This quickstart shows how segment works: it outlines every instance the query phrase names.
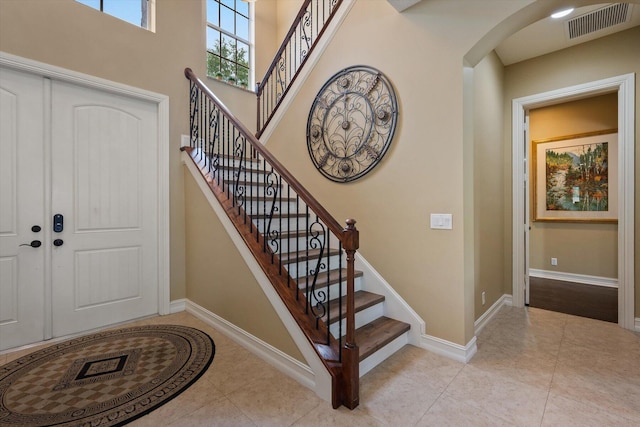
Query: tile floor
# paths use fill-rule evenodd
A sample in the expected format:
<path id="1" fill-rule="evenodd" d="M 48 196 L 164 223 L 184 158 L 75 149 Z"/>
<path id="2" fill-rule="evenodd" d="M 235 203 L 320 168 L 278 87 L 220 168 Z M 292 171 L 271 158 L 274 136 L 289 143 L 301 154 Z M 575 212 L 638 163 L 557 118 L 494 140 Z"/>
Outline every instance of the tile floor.
<path id="1" fill-rule="evenodd" d="M 130 425 L 135 427 L 186 426 L 511 426 L 640 426 L 640 334 L 623 330 L 614 324 L 531 308 L 523 309 L 504 307 L 478 337 L 478 354 L 466 365 L 412 346 L 407 346 L 362 378 L 360 406 L 352 411 L 342 408 L 336 410 L 307 389 L 250 353 L 219 332 L 185 312 L 135 323 L 174 323 L 196 327 L 210 334 L 216 343 L 215 358 L 207 373 L 180 396 Z M 0 365 L 26 353 L 22 351 L 0 355 Z"/>

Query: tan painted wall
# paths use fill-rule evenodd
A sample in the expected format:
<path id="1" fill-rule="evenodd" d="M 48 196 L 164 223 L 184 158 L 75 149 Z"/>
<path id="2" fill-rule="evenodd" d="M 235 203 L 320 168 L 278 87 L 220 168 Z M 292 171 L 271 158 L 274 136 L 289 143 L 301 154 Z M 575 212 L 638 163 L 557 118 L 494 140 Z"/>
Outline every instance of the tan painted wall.
<path id="1" fill-rule="evenodd" d="M 511 157 L 510 127 L 511 123 L 511 100 L 516 98 L 597 80 L 629 73 L 640 73 L 640 56 L 637 51 L 640 44 L 640 26 L 600 39 L 557 52 L 509 66 L 505 68 L 505 145 Z M 635 198 L 635 224 L 636 230 L 640 229 L 640 171 L 640 150 L 636 149 Z M 635 268 L 635 279 L 636 317 L 640 315 L 640 269 Z M 640 233 L 636 232 L 635 239 L 635 266 L 640 264 Z M 506 200 L 505 207 L 510 217 L 511 189 L 509 184 L 505 196 Z M 635 106 L 637 119 L 640 108 L 640 98 L 636 84 Z M 640 127 L 636 125 L 636 145 L 640 138 Z M 508 272 L 510 276 L 510 260 L 508 260 Z M 511 234 L 509 229 L 509 241 L 511 241 Z"/>
<path id="2" fill-rule="evenodd" d="M 360 251 L 425 320 L 428 334 L 464 345 L 473 337 L 474 305 L 473 270 L 469 281 L 465 271 L 464 211 L 463 179 L 466 172 L 463 166 L 463 57 L 481 36 L 508 15 L 529 2 L 471 1 L 423 1 L 400 15 L 386 0 L 358 0 L 270 139 L 266 145 L 329 210 L 340 222 L 349 217 L 356 218 L 360 232 Z M 394 84 L 399 98 L 400 116 L 395 138 L 389 151 L 376 169 L 358 181 L 347 184 L 332 183 L 315 171 L 307 153 L 305 130 L 308 112 L 314 97 L 327 79 L 342 68 L 357 64 L 367 64 L 382 70 Z M 451 231 L 429 229 L 429 213 L 453 213 L 453 227 Z M 503 167 L 501 159 L 496 168 Z"/>
<path id="3" fill-rule="evenodd" d="M 563 223 L 532 222 L 530 237 L 530 268 L 613 278 L 617 278 L 617 224 Z M 530 137 L 533 141 L 597 131 L 617 129 L 617 94 L 613 93 L 596 97 L 530 110 Z M 552 256 L 558 259 L 558 266 L 551 266 L 550 260 Z M 532 145 L 532 151 L 536 148 Z"/>
<path id="4" fill-rule="evenodd" d="M 186 238 L 187 242 L 186 263 L 188 283 L 186 298 L 204 307 L 244 330 L 297 359 L 304 362 L 304 358 L 301 354 L 239 253 L 192 176 L 185 167 L 184 171 L 186 211 L 188 220 L 186 226 Z"/>
<path id="5" fill-rule="evenodd" d="M 503 252 L 504 240 L 504 202 L 502 195 L 506 176 L 502 167 L 503 161 L 503 146 L 496 141 L 503 141 L 503 102 L 504 92 L 503 83 L 504 65 L 493 51 L 474 68 L 474 176 L 475 246 L 475 282 L 474 303 L 476 320 L 495 302 L 505 293 L 504 262 Z M 483 306 L 481 297 L 483 290 L 486 294 L 486 301 Z"/>

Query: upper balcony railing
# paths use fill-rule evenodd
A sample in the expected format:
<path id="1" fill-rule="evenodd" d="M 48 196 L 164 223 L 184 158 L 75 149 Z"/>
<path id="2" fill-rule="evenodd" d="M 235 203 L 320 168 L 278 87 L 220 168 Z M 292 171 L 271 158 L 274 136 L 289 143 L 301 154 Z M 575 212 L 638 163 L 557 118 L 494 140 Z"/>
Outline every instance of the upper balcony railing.
<path id="1" fill-rule="evenodd" d="M 330 22 L 343 0 L 305 0 L 283 42 L 275 56 L 263 79 L 257 85 L 257 137 L 259 138 L 277 110 L 292 84 Z"/>

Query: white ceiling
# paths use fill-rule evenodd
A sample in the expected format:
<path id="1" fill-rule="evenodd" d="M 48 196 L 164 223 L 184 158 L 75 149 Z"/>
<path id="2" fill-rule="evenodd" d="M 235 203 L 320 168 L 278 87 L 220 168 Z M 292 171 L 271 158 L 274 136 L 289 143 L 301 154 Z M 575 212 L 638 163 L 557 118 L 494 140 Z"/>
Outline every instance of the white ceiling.
<path id="1" fill-rule="evenodd" d="M 604 3 L 602 4 L 577 8 L 569 15 L 560 19 L 547 18 L 537 22 L 521 30 L 502 42 L 495 50 L 504 65 L 508 65 L 566 48 L 640 25 L 640 5 L 634 5 L 630 22 L 616 25 L 581 37 L 570 41 L 565 34 L 565 21 L 569 20 L 601 8 L 613 3 Z"/>

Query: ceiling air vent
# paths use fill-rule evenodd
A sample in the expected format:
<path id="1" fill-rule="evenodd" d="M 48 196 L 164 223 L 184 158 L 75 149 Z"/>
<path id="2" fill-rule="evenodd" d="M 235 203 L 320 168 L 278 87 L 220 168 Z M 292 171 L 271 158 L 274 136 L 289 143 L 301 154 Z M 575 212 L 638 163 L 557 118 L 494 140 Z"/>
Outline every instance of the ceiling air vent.
<path id="1" fill-rule="evenodd" d="M 632 6 L 627 3 L 615 3 L 569 20 L 565 22 L 565 24 L 569 40 L 571 40 L 629 21 L 631 17 Z"/>

